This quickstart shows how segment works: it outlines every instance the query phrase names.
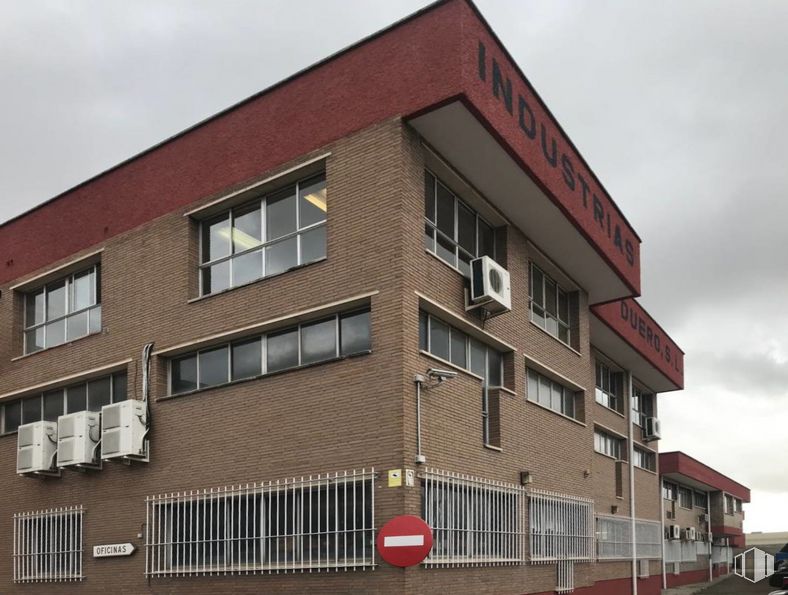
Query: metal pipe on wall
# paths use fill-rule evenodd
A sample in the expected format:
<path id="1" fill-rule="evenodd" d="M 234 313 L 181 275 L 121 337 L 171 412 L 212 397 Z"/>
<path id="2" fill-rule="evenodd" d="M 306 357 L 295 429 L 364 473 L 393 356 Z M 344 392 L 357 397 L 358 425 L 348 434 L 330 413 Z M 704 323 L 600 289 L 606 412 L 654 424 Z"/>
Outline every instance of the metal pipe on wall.
<path id="1" fill-rule="evenodd" d="M 628 423 L 629 459 L 629 476 L 630 510 L 632 552 L 631 569 L 632 575 L 632 595 L 638 595 L 637 574 L 637 554 L 635 510 L 634 458 L 633 421 L 632 416 L 633 410 L 632 406 L 633 386 L 631 371 L 626 373 L 627 384 L 628 404 L 628 413 L 627 417 Z"/>

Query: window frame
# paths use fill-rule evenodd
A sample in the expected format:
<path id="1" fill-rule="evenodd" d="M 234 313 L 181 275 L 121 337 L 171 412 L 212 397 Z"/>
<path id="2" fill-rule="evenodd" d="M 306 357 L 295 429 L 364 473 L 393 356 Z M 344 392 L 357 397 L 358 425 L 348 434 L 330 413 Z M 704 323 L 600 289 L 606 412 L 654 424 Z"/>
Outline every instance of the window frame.
<path id="1" fill-rule="evenodd" d="M 619 414 L 623 415 L 625 396 L 623 372 L 616 369 L 616 366 L 609 364 L 598 357 L 595 357 L 595 402 Z M 603 374 L 603 386 L 599 386 L 600 368 L 603 368 L 607 372 L 608 390 L 604 386 L 604 371 Z M 615 377 L 620 378 L 619 393 L 614 392 L 613 381 Z"/>
<path id="2" fill-rule="evenodd" d="M 301 178 L 292 183 L 280 186 L 260 194 L 255 198 L 227 208 L 200 219 L 198 225 L 199 248 L 198 253 L 198 284 L 200 297 L 214 295 L 251 284 L 260 280 L 286 273 L 306 265 L 324 260 L 327 256 L 328 243 L 326 231 L 325 251 L 323 257 L 303 262 L 302 236 L 321 227 L 327 228 L 328 215 L 327 210 L 328 200 L 323 220 L 301 227 L 301 188 L 322 179 L 327 196 L 328 188 L 327 176 L 325 170 Z M 279 236 L 269 240 L 267 227 L 268 219 L 267 215 L 268 199 L 286 191 L 292 187 L 295 195 L 295 230 Z M 234 248 L 234 228 L 235 212 L 248 208 L 256 204 L 260 219 L 260 243 L 252 247 L 236 252 Z M 226 218 L 230 236 L 227 241 L 229 246 L 228 253 L 213 259 L 205 259 L 206 246 L 205 241 L 206 226 L 222 217 Z M 296 265 L 272 274 L 267 274 L 267 248 L 290 240 L 296 237 Z M 260 251 L 261 275 L 236 285 L 233 284 L 233 260 Z M 205 271 L 224 262 L 228 262 L 228 274 L 229 284 L 225 288 L 207 292 L 205 285 Z"/>
<path id="3" fill-rule="evenodd" d="M 694 506 L 694 491 L 690 488 L 685 487 L 679 485 L 677 489 L 677 502 L 679 507 L 686 510 L 692 510 Z M 682 502 L 682 496 L 688 494 L 689 502 L 689 506 L 684 505 L 688 502 Z"/>
<path id="4" fill-rule="evenodd" d="M 533 368 L 526 365 L 526 400 L 551 410 L 575 421 L 581 421 L 577 415 L 577 401 L 578 391 L 570 388 Z M 530 389 L 531 385 L 531 374 L 536 377 L 536 381 L 537 392 L 540 392 L 541 383 L 540 380 L 544 379 L 550 382 L 551 393 L 548 405 L 542 402 L 538 394 L 534 398 Z M 552 406 L 552 390 L 556 385 L 561 389 L 560 408 L 557 409 Z M 565 406 L 568 399 L 572 404 L 572 412 L 568 413 Z"/>
<path id="5" fill-rule="evenodd" d="M 572 344 L 572 327 L 573 323 L 572 318 L 571 295 L 576 292 L 564 288 L 552 277 L 547 273 L 531 259 L 529 269 L 529 317 L 530 321 L 565 345 L 573 349 Z M 555 314 L 551 314 L 547 308 L 547 289 L 548 281 L 555 285 Z M 542 300 L 541 304 L 536 303 L 535 296 L 535 276 L 534 271 L 538 271 L 542 278 L 541 290 Z M 561 318 L 560 309 L 561 295 L 566 302 L 566 321 Z M 548 318 L 554 320 L 556 325 L 556 332 L 552 332 L 547 324 Z M 541 323 L 536 317 L 535 307 L 541 310 Z M 566 340 L 560 337 L 562 328 L 566 333 Z"/>
<path id="6" fill-rule="evenodd" d="M 625 461 L 625 439 L 598 427 L 594 427 L 594 451 L 599 454 L 612 458 L 617 461 Z M 616 449 L 610 449 L 606 447 L 612 444 L 616 444 Z M 608 452 L 610 450 L 615 452 Z"/>
<path id="7" fill-rule="evenodd" d="M 634 446 L 633 461 L 634 466 L 647 471 L 656 472 L 656 454 L 652 451 L 641 448 L 637 446 Z"/>
<path id="8" fill-rule="evenodd" d="M 693 490 L 693 503 L 695 508 L 698 508 L 708 512 L 707 496 L 706 493 L 695 490 Z M 701 502 L 701 504 L 698 503 Z"/>
<path id="9" fill-rule="evenodd" d="M 662 495 L 664 499 L 672 501 L 676 501 L 678 497 L 678 486 L 673 482 L 663 480 L 662 485 Z"/>
<path id="10" fill-rule="evenodd" d="M 649 390 L 634 382 L 633 381 L 632 386 L 631 408 L 633 413 L 632 417 L 634 423 L 642 428 L 646 427 L 646 419 L 649 417 L 655 417 L 655 408 L 656 400 L 654 392 Z M 646 402 L 651 403 L 645 407 Z"/>
<path id="11" fill-rule="evenodd" d="M 23 355 L 29 355 L 57 347 L 91 335 L 101 333 L 102 325 L 101 262 L 97 262 L 67 275 L 53 279 L 34 289 L 20 291 L 23 299 L 22 318 Z M 84 275 L 89 272 L 92 282 L 93 298 L 92 303 L 87 306 L 73 310 L 75 279 Z M 48 316 L 50 287 L 54 284 L 64 282 L 65 300 L 65 310 L 63 314 L 52 318 Z M 43 318 L 41 322 L 29 324 L 28 298 L 39 294 L 43 293 Z M 69 338 L 69 320 L 85 313 L 87 333 Z M 47 327 L 63 320 L 63 341 L 53 345 L 47 345 Z M 28 334 L 43 328 L 43 348 L 30 350 Z M 98 326 L 97 330 L 91 330 L 94 324 L 91 320 L 96 315 L 98 319 Z"/>
<path id="12" fill-rule="evenodd" d="M 300 369 L 370 353 L 372 352 L 372 319 L 370 305 L 318 317 L 268 331 L 264 333 L 245 336 L 221 343 L 204 346 L 194 350 L 169 357 L 167 364 L 168 375 L 167 384 L 167 396 L 180 396 L 261 378 L 275 374 Z M 334 321 L 334 356 L 302 364 L 302 328 L 328 321 Z M 268 337 L 282 334 L 296 331 L 297 340 L 298 364 L 270 371 L 268 369 Z M 233 379 L 233 346 L 254 341 L 260 340 L 261 365 L 259 374 Z M 361 314 L 368 314 L 369 341 L 368 348 L 342 353 L 342 320 Z M 200 354 L 223 348 L 227 349 L 227 382 L 200 386 Z M 176 361 L 184 360 L 195 357 L 195 366 L 196 388 L 175 392 L 173 388 L 174 366 Z"/>

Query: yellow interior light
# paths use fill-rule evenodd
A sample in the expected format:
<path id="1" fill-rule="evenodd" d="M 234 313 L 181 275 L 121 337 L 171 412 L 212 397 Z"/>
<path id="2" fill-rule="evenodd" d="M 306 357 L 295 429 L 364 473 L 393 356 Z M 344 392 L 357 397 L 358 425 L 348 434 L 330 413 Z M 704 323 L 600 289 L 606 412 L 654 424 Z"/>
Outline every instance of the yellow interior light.
<path id="1" fill-rule="evenodd" d="M 326 189 L 325 187 L 318 191 L 318 192 L 306 194 L 304 197 L 306 200 L 321 210 L 321 211 L 326 212 L 327 208 L 326 199 Z"/>

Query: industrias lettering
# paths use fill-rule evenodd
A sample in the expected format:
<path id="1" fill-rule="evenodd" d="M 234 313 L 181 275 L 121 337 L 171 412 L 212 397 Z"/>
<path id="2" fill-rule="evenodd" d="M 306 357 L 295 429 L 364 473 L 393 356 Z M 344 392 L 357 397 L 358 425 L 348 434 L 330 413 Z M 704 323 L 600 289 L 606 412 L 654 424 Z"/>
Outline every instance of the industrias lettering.
<path id="1" fill-rule="evenodd" d="M 478 76 L 483 83 L 489 81 L 492 94 L 503 102 L 506 109 L 516 120 L 520 131 L 529 141 L 540 143 L 540 153 L 550 168 L 559 168 L 563 180 L 569 190 L 581 201 L 584 208 L 591 210 L 594 222 L 608 237 L 617 251 L 623 255 L 630 266 L 635 265 L 635 245 L 633 240 L 622 227 L 616 214 L 611 214 L 612 208 L 602 201 L 592 189 L 589 182 L 590 176 L 577 171 L 572 156 L 558 150 L 558 144 L 545 122 L 539 121 L 527 97 L 520 93 L 514 93 L 511 79 L 503 74 L 500 64 L 494 58 L 488 61 L 485 44 L 478 42 Z M 491 73 L 488 77 L 488 65 Z"/>

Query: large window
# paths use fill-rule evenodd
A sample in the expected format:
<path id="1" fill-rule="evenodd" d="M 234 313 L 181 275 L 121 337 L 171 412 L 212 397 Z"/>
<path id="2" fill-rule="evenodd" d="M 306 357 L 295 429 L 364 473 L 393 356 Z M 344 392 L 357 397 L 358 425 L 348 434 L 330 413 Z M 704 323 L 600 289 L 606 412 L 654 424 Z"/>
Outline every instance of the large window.
<path id="1" fill-rule="evenodd" d="M 591 561 L 594 555 L 594 523 L 593 500 L 535 490 L 530 490 L 529 501 L 530 548 L 531 561 L 547 563 L 560 560 Z"/>
<path id="2" fill-rule="evenodd" d="M 609 408 L 619 412 L 623 410 L 624 380 L 623 373 L 612 371 L 610 367 L 604 363 L 596 361 L 596 379 L 595 398 L 597 402 Z"/>
<path id="3" fill-rule="evenodd" d="M 701 509 L 706 510 L 707 508 L 707 497 L 706 493 L 695 491 L 694 494 L 694 506 Z"/>
<path id="4" fill-rule="evenodd" d="M 678 489 L 678 502 L 680 507 L 687 509 L 691 509 L 693 506 L 693 492 L 691 489 L 679 486 Z"/>
<path id="5" fill-rule="evenodd" d="M 527 399 L 549 408 L 569 417 L 573 418 L 577 418 L 575 404 L 576 392 L 529 368 L 527 371 Z"/>
<path id="6" fill-rule="evenodd" d="M 575 339 L 572 335 L 572 317 L 576 316 L 570 303 L 573 298 L 572 293 L 565 291 L 550 277 L 532 262 L 530 268 L 531 305 L 530 310 L 531 320 L 540 327 L 567 345 L 573 345 Z"/>
<path id="7" fill-rule="evenodd" d="M 669 500 L 677 501 L 677 486 L 674 484 L 663 480 L 662 488 L 663 498 Z"/>
<path id="8" fill-rule="evenodd" d="M 326 223 L 327 201 L 325 174 L 320 174 L 264 196 L 262 198 L 235 208 L 201 223 L 201 294 L 209 294 L 246 284 L 260 278 L 284 272 L 294 267 L 323 258 L 326 254 Z"/>
<path id="9" fill-rule="evenodd" d="M 734 501 L 734 505 L 735 505 L 734 509 L 735 513 L 739 514 L 743 512 L 743 503 L 741 499 L 736 498 Z"/>
<path id="10" fill-rule="evenodd" d="M 24 353 L 27 354 L 66 343 L 86 335 L 101 332 L 100 265 L 94 265 L 87 269 L 50 283 L 34 291 L 25 293 Z"/>
<path id="11" fill-rule="evenodd" d="M 50 390 L 4 403 L 0 408 L 2 427 L 2 434 L 15 433 L 20 425 L 43 420 L 56 422 L 59 416 L 86 410 L 100 412 L 103 405 L 127 400 L 127 377 L 125 372 L 119 372 L 60 388 Z"/>
<path id="12" fill-rule="evenodd" d="M 470 260 L 482 256 L 495 257 L 495 230 L 472 209 L 459 199 L 430 172 L 425 172 L 425 248 L 462 272 L 466 276 L 470 277 Z"/>
<path id="13" fill-rule="evenodd" d="M 654 452 L 649 451 L 636 447 L 634 449 L 634 466 L 651 471 L 656 471 L 656 456 Z"/>
<path id="14" fill-rule="evenodd" d="M 14 514 L 13 553 L 13 580 L 17 583 L 48 582 L 61 582 L 79 580 L 83 579 L 82 568 L 83 536 L 82 527 L 83 507 L 69 507 L 44 511 L 20 513 Z"/>
<path id="15" fill-rule="evenodd" d="M 634 384 L 632 398 L 633 422 L 644 428 L 646 424 L 645 420 L 650 417 L 654 417 L 654 395 L 648 392 Z"/>
<path id="16" fill-rule="evenodd" d="M 596 428 L 594 435 L 594 447 L 596 452 L 602 454 L 615 458 L 617 460 L 623 460 L 624 448 L 624 440 L 621 438 L 600 430 Z"/>
<path id="17" fill-rule="evenodd" d="M 734 504 L 734 497 L 728 494 L 724 494 L 724 513 L 728 515 L 733 515 L 735 511 Z"/>
<path id="18" fill-rule="evenodd" d="M 630 518 L 605 515 L 597 515 L 597 553 L 599 559 L 627 559 L 632 557 L 632 522 Z M 662 531 L 661 522 L 635 519 L 636 553 L 638 559 L 660 559 L 662 554 Z"/>
<path id="19" fill-rule="evenodd" d="M 523 486 L 489 481 L 462 475 L 431 470 L 424 474 L 422 498 L 422 515 L 433 531 L 433 547 L 424 563 L 429 565 L 452 566 L 475 566 L 488 564 L 517 563 L 525 560 L 525 541 L 524 518 L 526 492 Z"/>
<path id="20" fill-rule="evenodd" d="M 146 576 L 164 576 L 274 572 L 308 572 L 314 569 L 342 570 L 372 566 L 374 562 L 374 471 L 363 470 L 320 475 L 313 477 L 155 496 L 147 499 L 148 519 L 146 526 Z"/>
<path id="21" fill-rule="evenodd" d="M 370 314 L 369 308 L 334 315 L 262 335 L 242 339 L 235 342 L 214 346 L 171 360 L 170 394 L 178 394 L 219 385 L 351 355 L 367 352 L 371 349 Z"/>

